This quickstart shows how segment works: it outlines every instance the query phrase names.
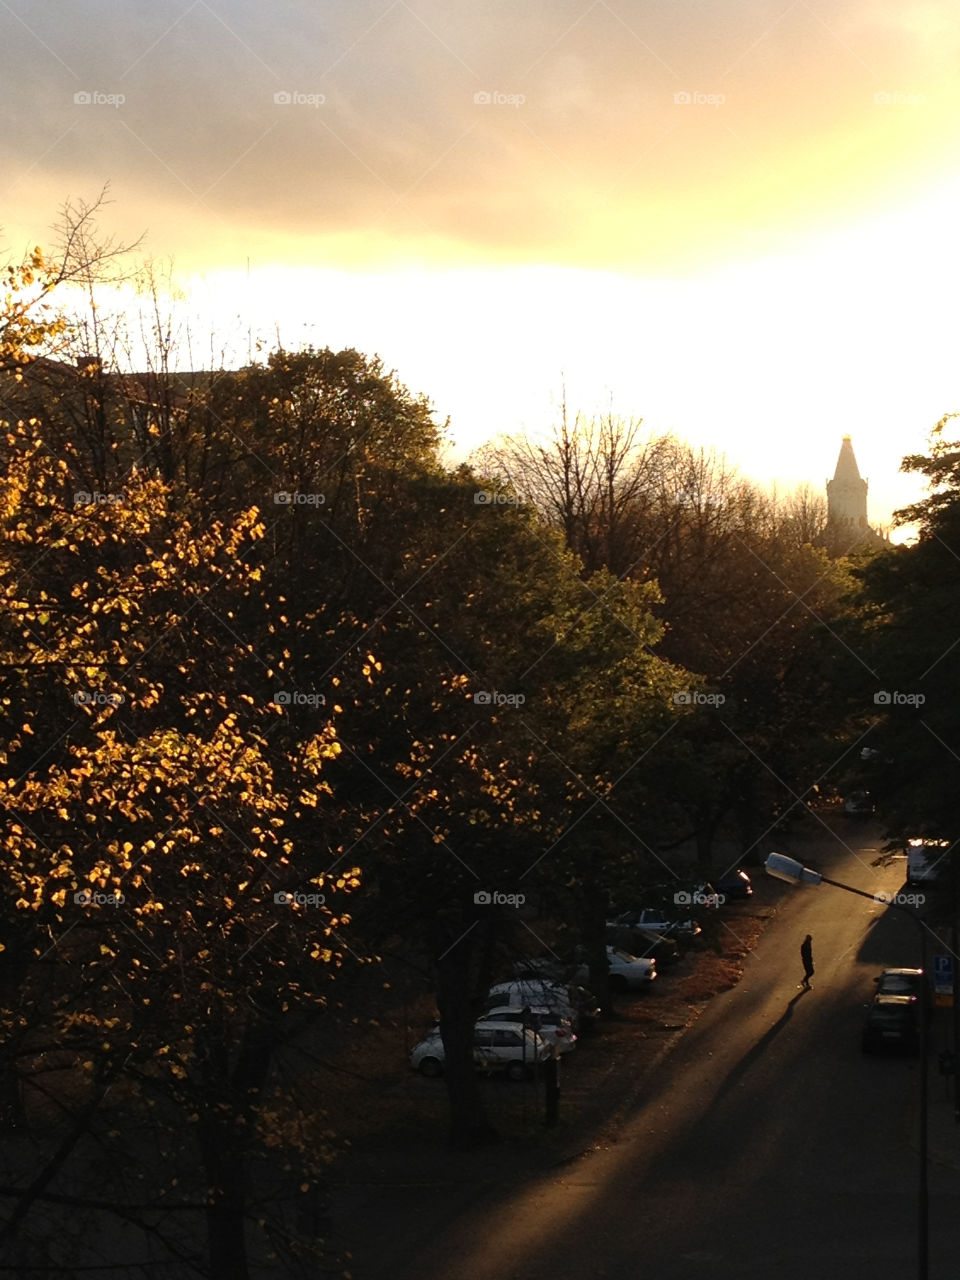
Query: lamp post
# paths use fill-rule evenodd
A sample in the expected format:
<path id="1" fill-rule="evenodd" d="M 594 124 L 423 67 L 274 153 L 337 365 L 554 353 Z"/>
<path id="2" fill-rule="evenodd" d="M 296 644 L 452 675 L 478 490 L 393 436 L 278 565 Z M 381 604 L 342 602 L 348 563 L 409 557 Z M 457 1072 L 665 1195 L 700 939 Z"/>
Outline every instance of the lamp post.
<path id="1" fill-rule="evenodd" d="M 928 1040 L 926 1020 L 928 994 L 925 984 L 922 989 L 922 1003 L 919 1012 L 920 1123 L 917 1216 L 917 1242 L 918 1280 L 928 1280 L 928 1103 Z M 782 854 L 771 853 L 764 862 L 765 870 L 772 876 L 792 884 L 811 885 L 827 884 L 873 901 L 877 900 L 875 895 L 834 880 L 802 865 L 799 861 Z M 887 903 L 911 919 L 918 927 L 921 945 L 921 967 L 927 984 L 927 960 L 926 929 L 920 917 L 901 903 Z"/>

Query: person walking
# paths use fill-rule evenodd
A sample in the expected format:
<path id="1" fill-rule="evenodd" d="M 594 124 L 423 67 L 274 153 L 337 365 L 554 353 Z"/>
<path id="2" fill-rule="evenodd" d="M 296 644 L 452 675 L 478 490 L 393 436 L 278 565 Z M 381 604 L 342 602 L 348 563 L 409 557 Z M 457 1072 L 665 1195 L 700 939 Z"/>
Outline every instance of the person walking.
<path id="1" fill-rule="evenodd" d="M 808 934 L 805 938 L 801 945 L 800 952 L 804 972 L 803 981 L 797 986 L 805 990 L 811 989 L 810 979 L 814 973 L 814 968 L 812 956 L 812 936 Z"/>

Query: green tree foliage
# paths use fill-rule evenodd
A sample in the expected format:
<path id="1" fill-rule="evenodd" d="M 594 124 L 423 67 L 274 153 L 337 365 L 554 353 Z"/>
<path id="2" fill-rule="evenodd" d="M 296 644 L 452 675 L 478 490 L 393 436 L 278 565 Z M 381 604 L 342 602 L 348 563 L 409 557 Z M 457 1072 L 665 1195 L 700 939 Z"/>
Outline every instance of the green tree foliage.
<path id="1" fill-rule="evenodd" d="M 857 571 L 863 587 L 864 617 L 854 641 L 861 660 L 851 683 L 853 709 L 868 757 L 858 771 L 857 780 L 877 794 L 891 836 L 900 839 L 923 835 L 956 841 L 960 836 L 957 781 L 960 764 L 960 743 L 955 654 L 960 625 L 960 443 L 945 436 L 950 414 L 935 426 L 928 454 L 905 457 L 901 469 L 926 475 L 931 491 L 923 500 L 896 513 L 897 523 L 916 525 L 917 536 L 914 544 L 891 548 Z"/>
<path id="2" fill-rule="evenodd" d="M 834 627 L 848 583 L 844 568 L 813 545 L 823 527 L 823 508 L 803 489 L 782 502 L 737 477 L 716 454 L 690 448 L 670 436 L 643 437 L 638 422 L 607 417 L 593 424 L 578 418 L 571 427 L 564 411 L 559 428 L 546 441 L 505 440 L 480 452 L 486 466 L 532 498 L 546 521 L 562 532 L 568 546 L 592 564 L 604 564 L 621 578 L 658 585 L 660 597 L 653 610 L 665 628 L 657 653 L 700 678 L 689 681 L 687 709 L 657 755 L 664 785 L 659 791 L 668 815 L 661 827 L 661 845 L 675 846 L 695 834 L 702 862 L 710 862 L 713 839 L 722 823 L 738 818 L 744 850 L 756 852 L 767 828 L 797 805 L 819 775 L 822 736 L 830 733 L 836 701 L 823 695 L 823 661 L 836 639 Z M 651 876 L 663 880 L 663 852 L 649 860 Z"/>

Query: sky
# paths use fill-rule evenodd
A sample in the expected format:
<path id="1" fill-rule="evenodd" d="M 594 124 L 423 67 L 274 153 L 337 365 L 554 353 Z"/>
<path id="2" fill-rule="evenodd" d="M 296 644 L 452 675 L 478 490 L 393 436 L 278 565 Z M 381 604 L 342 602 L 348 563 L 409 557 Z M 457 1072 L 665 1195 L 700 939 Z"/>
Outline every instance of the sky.
<path id="1" fill-rule="evenodd" d="M 843 433 L 851 434 L 876 524 L 923 493 L 916 478 L 898 473 L 903 454 L 923 451 L 932 425 L 959 405 L 956 367 L 960 205 L 960 8 L 940 0 L 906 6 L 899 0 L 526 0 L 329 0 L 324 5 L 243 0 L 88 0 L 68 6 L 1 0 L 0 26 L 6 62 L 0 97 L 9 126 L 0 139 L 0 250 L 16 258 L 27 245 L 47 242 L 60 205 L 111 188 L 101 225 L 172 265 L 196 332 L 211 331 L 242 362 L 254 337 L 375 352 L 410 388 L 431 398 L 461 454 L 497 434 L 547 431 L 564 392 L 572 410 L 642 418 L 646 427 L 719 449 L 750 478 L 786 487 L 831 476 Z"/>

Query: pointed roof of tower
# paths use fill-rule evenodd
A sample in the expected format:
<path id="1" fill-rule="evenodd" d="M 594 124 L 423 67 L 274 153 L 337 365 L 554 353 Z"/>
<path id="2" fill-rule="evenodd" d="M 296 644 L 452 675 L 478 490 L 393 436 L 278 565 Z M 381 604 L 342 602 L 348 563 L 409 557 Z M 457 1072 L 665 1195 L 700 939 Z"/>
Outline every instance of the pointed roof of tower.
<path id="1" fill-rule="evenodd" d="M 840 482 L 861 482 L 861 478 L 853 449 L 850 435 L 844 435 L 841 446 L 833 479 Z"/>

